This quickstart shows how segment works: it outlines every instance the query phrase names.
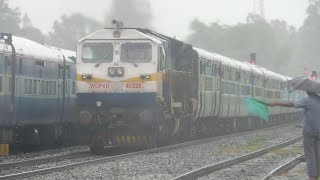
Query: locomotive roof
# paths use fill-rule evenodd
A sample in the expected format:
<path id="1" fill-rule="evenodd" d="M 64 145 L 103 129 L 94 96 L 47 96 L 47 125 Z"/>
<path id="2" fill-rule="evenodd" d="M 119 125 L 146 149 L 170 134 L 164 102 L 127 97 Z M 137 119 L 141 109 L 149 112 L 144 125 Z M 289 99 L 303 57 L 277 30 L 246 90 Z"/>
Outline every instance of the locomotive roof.
<path id="1" fill-rule="evenodd" d="M 119 40 L 123 39 L 130 40 L 128 39 L 137 40 L 153 40 L 151 41 L 158 43 L 156 44 L 161 44 L 161 41 L 154 38 L 136 29 L 132 28 L 124 28 L 119 30 L 120 32 L 120 38 L 118 38 Z M 79 40 L 78 43 L 80 43 L 86 40 L 113 40 L 118 39 L 113 36 L 113 32 L 117 30 L 118 29 L 104 28 L 106 29 L 102 29 L 90 34 L 87 36 Z"/>
<path id="2" fill-rule="evenodd" d="M 13 36 L 12 38 L 13 44 L 18 55 L 31 57 L 37 59 L 52 61 L 62 62 L 63 60 L 62 53 L 65 57 L 67 62 L 72 63 L 73 63 L 72 58 L 69 58 L 73 56 L 75 57 L 76 53 L 72 51 L 58 48 L 38 43 L 21 37 Z M 0 52 L 11 53 L 12 51 L 11 46 L 4 43 L 4 41 L 0 41 Z"/>

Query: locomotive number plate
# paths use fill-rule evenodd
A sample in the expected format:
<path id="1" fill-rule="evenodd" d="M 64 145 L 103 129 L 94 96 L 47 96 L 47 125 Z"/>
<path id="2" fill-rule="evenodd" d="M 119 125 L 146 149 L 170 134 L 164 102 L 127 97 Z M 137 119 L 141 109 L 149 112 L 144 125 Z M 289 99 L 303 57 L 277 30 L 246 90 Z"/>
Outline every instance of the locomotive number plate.
<path id="1" fill-rule="evenodd" d="M 111 86 L 107 83 L 90 83 L 89 85 L 90 89 L 107 89 Z"/>
<path id="2" fill-rule="evenodd" d="M 5 156 L 9 155 L 9 144 L 0 144 L 0 156 Z"/>
<path id="3" fill-rule="evenodd" d="M 128 83 L 126 84 L 126 88 L 133 88 L 131 89 L 137 88 L 135 89 L 143 88 L 143 84 L 142 83 L 138 83 L 132 82 L 133 83 Z"/>

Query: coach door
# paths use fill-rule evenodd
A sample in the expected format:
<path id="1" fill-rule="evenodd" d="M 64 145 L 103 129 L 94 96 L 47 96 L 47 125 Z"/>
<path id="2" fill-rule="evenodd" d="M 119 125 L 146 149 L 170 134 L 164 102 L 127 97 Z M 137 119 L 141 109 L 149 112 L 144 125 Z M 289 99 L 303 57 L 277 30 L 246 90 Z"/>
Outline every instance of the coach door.
<path id="1" fill-rule="evenodd" d="M 12 66 L 11 68 L 12 63 L 11 58 L 12 56 L 8 54 L 7 53 L 4 57 L 4 73 L 1 79 L 3 85 L 2 89 L 3 97 L 3 103 L 4 107 L 2 108 L 4 111 L 3 119 L 6 120 L 5 123 L 7 125 L 12 125 L 13 121 L 13 109 L 12 94 L 11 89 L 12 91 L 12 79 L 11 81 L 12 73 Z"/>
<path id="2" fill-rule="evenodd" d="M 66 68 L 65 63 L 63 64 L 59 64 L 58 67 L 58 75 L 57 88 L 58 86 L 57 95 L 57 116 L 58 122 L 62 122 L 64 117 L 64 112 L 66 100 Z"/>
<path id="3" fill-rule="evenodd" d="M 72 90 L 71 88 L 72 82 L 70 78 L 70 65 L 66 65 L 65 72 L 66 70 L 65 77 L 65 98 L 66 102 L 65 100 L 65 105 L 69 106 L 70 104 L 70 99 Z"/>
<path id="4" fill-rule="evenodd" d="M 221 104 L 222 96 L 222 88 L 221 88 L 223 72 L 222 69 L 222 65 L 221 61 L 216 63 L 215 64 L 215 68 L 216 68 L 215 72 L 216 76 L 215 81 L 216 88 L 215 95 L 215 111 L 214 116 L 218 118 L 220 118 L 222 109 L 222 102 Z"/>

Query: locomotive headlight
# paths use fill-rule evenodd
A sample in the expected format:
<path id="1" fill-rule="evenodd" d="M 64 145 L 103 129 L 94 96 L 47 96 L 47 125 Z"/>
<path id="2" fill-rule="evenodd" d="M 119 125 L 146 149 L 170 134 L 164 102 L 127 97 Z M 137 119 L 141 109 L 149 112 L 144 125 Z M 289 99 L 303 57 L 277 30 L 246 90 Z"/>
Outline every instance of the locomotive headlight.
<path id="1" fill-rule="evenodd" d="M 92 79 L 92 75 L 88 74 L 82 74 L 81 76 L 82 80 L 91 80 Z"/>
<path id="2" fill-rule="evenodd" d="M 151 78 L 151 75 L 149 74 L 142 74 L 144 75 L 140 75 L 141 80 L 142 79 L 146 79 L 147 80 Z"/>
<path id="3" fill-rule="evenodd" d="M 102 106 L 102 102 L 101 101 L 97 101 L 96 104 L 97 107 L 101 107 Z"/>

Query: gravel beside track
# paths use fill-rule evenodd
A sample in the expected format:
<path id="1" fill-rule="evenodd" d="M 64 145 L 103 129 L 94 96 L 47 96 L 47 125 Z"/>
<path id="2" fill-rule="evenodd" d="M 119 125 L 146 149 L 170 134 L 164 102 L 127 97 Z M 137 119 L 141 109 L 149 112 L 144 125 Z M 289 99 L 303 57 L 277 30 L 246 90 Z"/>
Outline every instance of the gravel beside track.
<path id="1" fill-rule="evenodd" d="M 269 172 L 276 168 L 280 165 L 292 159 L 297 156 L 299 156 L 302 152 L 302 141 L 294 144 L 287 147 L 275 150 L 264 155 L 253 159 L 230 167 L 199 178 L 199 180 L 210 180 L 217 179 L 221 180 L 234 179 L 261 179 L 265 177 Z"/>
<path id="2" fill-rule="evenodd" d="M 301 136 L 301 128 L 294 127 L 298 124 L 293 124 L 286 126 L 282 126 L 270 129 L 265 129 L 240 136 L 235 136 L 227 138 L 222 137 L 213 141 L 181 148 L 169 150 L 161 152 L 127 158 L 91 165 L 78 167 L 73 169 L 37 176 L 28 179 L 113 179 L 169 179 L 201 167 L 233 158 L 273 145 Z"/>

